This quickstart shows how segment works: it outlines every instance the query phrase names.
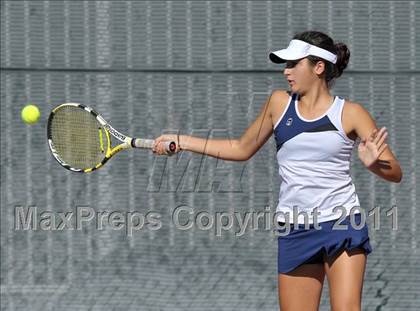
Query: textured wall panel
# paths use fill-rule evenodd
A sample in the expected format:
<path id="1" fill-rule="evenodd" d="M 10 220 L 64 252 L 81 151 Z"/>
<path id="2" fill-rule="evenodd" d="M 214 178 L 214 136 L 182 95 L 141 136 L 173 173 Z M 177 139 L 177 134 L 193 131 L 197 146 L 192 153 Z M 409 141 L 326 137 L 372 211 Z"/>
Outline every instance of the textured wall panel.
<path id="1" fill-rule="evenodd" d="M 385 182 L 364 169 L 355 151 L 352 160 L 352 174 L 364 211 L 380 206 L 380 229 L 374 230 L 372 218 L 368 218 L 373 253 L 369 255 L 363 292 L 363 310 L 417 310 L 419 305 L 419 249 L 420 215 L 417 206 L 419 192 L 416 188 L 420 175 L 416 169 L 418 157 L 420 78 L 419 65 L 420 4 L 414 1 L 250 1 L 132 1 L 1 1 L 1 308 L 7 310 L 271 310 L 277 309 L 277 240 L 260 222 L 258 230 L 248 230 L 238 238 L 233 230 L 216 237 L 214 230 L 178 230 L 171 220 L 172 211 L 180 205 L 190 206 L 196 212 L 237 212 L 244 216 L 245 212 L 275 210 L 279 186 L 274 137 L 248 162 L 219 161 L 189 153 L 167 159 L 142 151 L 122 153 L 95 174 L 79 175 L 63 170 L 51 156 L 46 143 L 46 121 L 51 108 L 62 102 L 81 102 L 95 107 L 118 129 L 128 134 L 153 138 L 165 131 L 181 129 L 183 133 L 204 137 L 238 137 L 254 119 L 272 90 L 286 87 L 281 68 L 267 61 L 268 51 L 285 47 L 294 33 L 308 29 L 318 29 L 347 44 L 352 52 L 349 67 L 336 84 L 331 93 L 360 103 L 369 110 L 379 126 L 388 126 L 388 142 L 402 165 L 404 179 L 399 185 Z M 77 206 L 89 206 L 96 212 L 111 211 L 148 213 L 152 211 L 161 215 L 162 227 L 158 230 L 143 229 L 128 237 L 124 230 L 96 230 L 94 224 L 83 226 L 82 230 L 30 231 L 14 230 L 15 206 L 37 206 L 38 211 L 66 212 L 75 211 Z M 20 121 L 20 111 L 27 102 L 37 103 L 42 111 L 41 123 L 30 127 Z M 384 214 L 395 204 L 398 208 L 398 230 L 391 230 L 391 217 Z M 328 286 L 325 281 L 320 310 L 329 310 Z"/>

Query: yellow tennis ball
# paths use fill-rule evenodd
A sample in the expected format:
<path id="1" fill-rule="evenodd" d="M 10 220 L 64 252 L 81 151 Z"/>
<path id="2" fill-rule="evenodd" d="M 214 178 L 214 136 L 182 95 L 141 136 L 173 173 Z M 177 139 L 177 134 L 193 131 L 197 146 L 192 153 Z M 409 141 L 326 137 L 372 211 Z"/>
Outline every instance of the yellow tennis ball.
<path id="1" fill-rule="evenodd" d="M 39 119 L 41 114 L 37 106 L 33 105 L 34 104 L 31 104 L 27 105 L 22 109 L 21 114 L 22 120 L 27 124 L 35 124 Z"/>

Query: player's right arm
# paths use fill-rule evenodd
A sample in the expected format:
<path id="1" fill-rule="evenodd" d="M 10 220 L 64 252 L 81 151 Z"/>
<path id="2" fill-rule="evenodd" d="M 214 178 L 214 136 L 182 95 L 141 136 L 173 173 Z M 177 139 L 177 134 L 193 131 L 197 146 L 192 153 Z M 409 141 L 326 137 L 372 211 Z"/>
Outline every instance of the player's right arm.
<path id="1" fill-rule="evenodd" d="M 179 144 L 181 149 L 211 156 L 226 160 L 239 161 L 245 161 L 252 157 L 264 144 L 269 138 L 273 131 L 273 118 L 272 113 L 275 106 L 288 101 L 288 96 L 287 91 L 275 90 L 268 98 L 257 117 L 245 131 L 239 139 L 206 139 L 197 137 L 182 135 L 179 136 Z M 160 141 L 177 140 L 177 135 L 162 135 L 155 140 L 155 151 L 162 155 L 161 145 L 157 146 Z"/>

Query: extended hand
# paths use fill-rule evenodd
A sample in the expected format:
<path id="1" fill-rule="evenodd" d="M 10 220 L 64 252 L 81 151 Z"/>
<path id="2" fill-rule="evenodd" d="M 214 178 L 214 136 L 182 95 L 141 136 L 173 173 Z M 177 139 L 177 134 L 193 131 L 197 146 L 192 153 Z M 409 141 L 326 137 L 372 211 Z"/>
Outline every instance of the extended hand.
<path id="1" fill-rule="evenodd" d="M 173 154 L 168 154 L 163 143 L 165 142 L 169 142 L 174 141 L 176 144 L 176 149 L 175 153 L 179 152 L 180 150 L 179 137 L 178 135 L 166 134 L 167 135 L 162 135 L 155 139 L 154 144 L 152 148 L 153 153 L 160 155 L 171 155 Z"/>
<path id="2" fill-rule="evenodd" d="M 360 159 L 365 166 L 369 167 L 376 162 L 376 161 L 386 148 L 388 144 L 384 143 L 386 138 L 388 134 L 386 130 L 386 127 L 382 127 L 379 131 L 379 133 L 377 129 L 373 130 L 370 136 L 364 139 L 362 139 L 358 147 L 358 154 Z"/>

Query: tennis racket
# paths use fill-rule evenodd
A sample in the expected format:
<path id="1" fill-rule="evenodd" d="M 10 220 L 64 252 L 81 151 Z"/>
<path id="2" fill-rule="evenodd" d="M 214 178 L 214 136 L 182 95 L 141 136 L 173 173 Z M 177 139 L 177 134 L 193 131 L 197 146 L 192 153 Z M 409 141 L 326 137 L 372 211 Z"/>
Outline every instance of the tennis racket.
<path id="1" fill-rule="evenodd" d="M 122 150 L 134 148 L 152 148 L 154 140 L 150 139 L 132 138 L 125 135 L 116 130 L 107 122 L 96 111 L 89 107 L 76 103 L 65 103 L 54 108 L 50 113 L 47 126 L 47 134 L 49 147 L 54 157 L 60 165 L 71 171 L 84 173 L 91 172 L 103 166 L 109 159 Z M 167 142 L 165 147 L 168 155 L 174 154 L 176 150 L 176 142 Z M 111 137 L 115 138 L 121 143 L 112 148 L 111 144 Z"/>

